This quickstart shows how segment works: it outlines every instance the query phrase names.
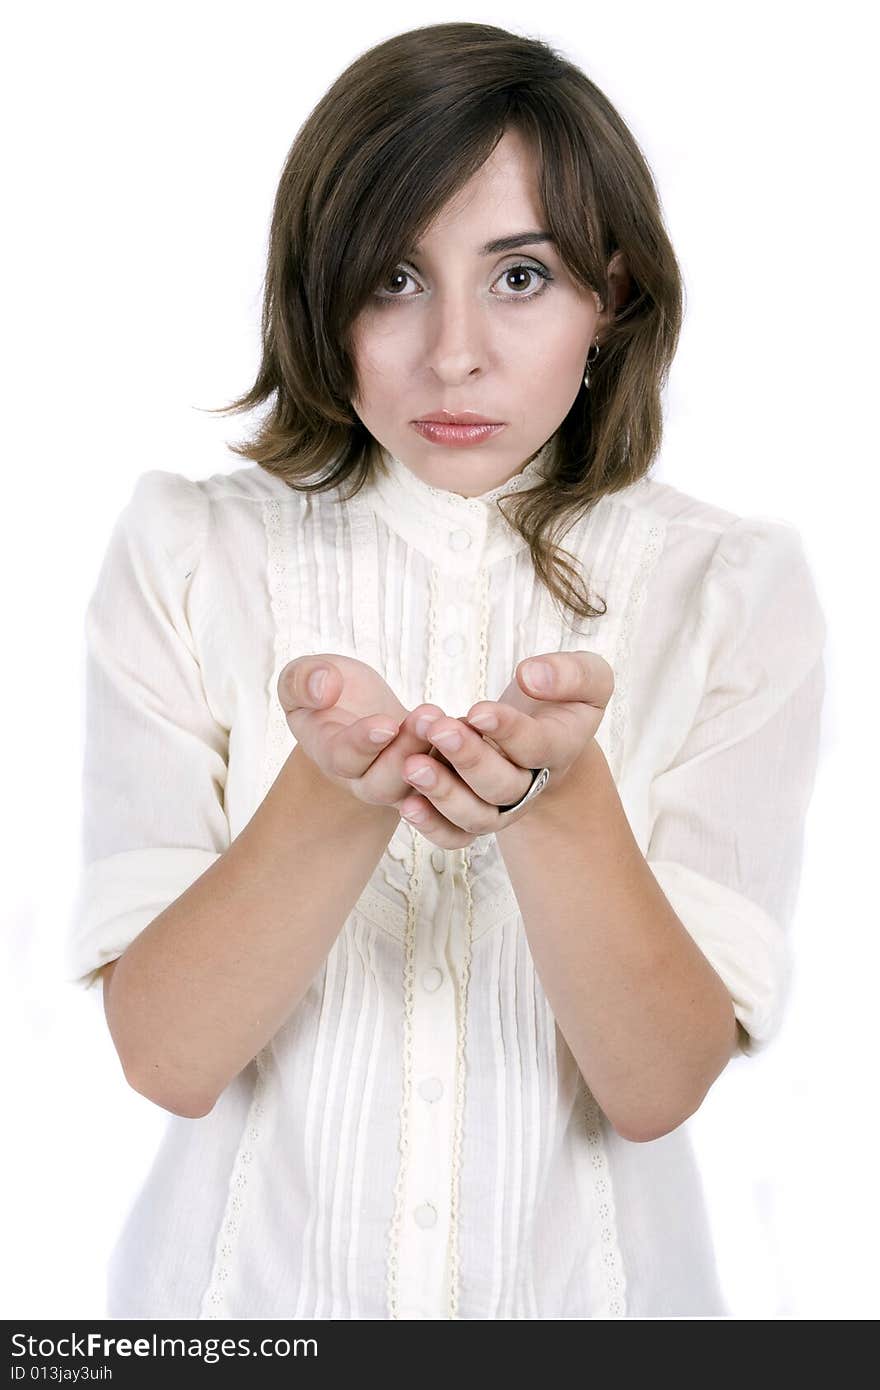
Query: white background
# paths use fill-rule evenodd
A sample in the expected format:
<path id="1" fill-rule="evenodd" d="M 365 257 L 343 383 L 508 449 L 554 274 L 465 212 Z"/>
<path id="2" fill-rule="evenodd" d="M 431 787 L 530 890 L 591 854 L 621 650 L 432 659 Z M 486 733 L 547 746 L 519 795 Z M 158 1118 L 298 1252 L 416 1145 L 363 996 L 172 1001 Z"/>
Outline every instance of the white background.
<path id="1" fill-rule="evenodd" d="M 877 1097 L 877 641 L 878 555 L 876 105 L 868 4 L 522 3 L 448 7 L 408 1 L 342 9 L 335 5 L 166 3 L 28 5 L 7 19 L 3 82 L 3 379 L 6 389 L 0 528 L 3 632 L 2 991 L 4 1251 L 0 1315 L 9 1319 L 101 1317 L 105 1257 L 154 1152 L 167 1115 L 126 1087 L 98 1000 L 60 982 L 62 945 L 78 873 L 79 783 L 83 728 L 83 614 L 112 525 L 142 471 L 158 467 L 196 478 L 241 466 L 224 444 L 244 437 L 253 420 L 203 415 L 250 386 L 257 366 L 260 290 L 272 198 L 293 135 L 330 82 L 357 54 L 396 31 L 453 19 L 485 20 L 548 41 L 581 66 L 620 110 L 651 164 L 687 288 L 686 323 L 667 394 L 665 442 L 653 476 L 724 508 L 791 521 L 802 533 L 829 625 L 825 723 L 795 928 L 797 975 L 785 1028 L 766 1055 L 730 1064 L 692 1119 L 727 1297 L 737 1318 L 872 1318 L 878 1316 Z"/>

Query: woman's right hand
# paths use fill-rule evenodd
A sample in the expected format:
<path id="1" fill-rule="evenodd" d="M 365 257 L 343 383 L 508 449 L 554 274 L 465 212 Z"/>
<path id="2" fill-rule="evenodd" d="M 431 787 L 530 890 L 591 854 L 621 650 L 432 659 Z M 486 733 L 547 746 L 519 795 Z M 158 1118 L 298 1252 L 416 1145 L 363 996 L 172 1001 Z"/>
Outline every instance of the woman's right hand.
<path id="1" fill-rule="evenodd" d="M 370 804 L 394 806 L 398 811 L 414 790 L 403 778 L 403 762 L 414 753 L 425 753 L 450 766 L 437 749 L 416 732 L 416 721 L 425 716 L 443 717 L 443 710 L 428 703 L 408 712 L 381 676 L 370 665 L 353 658 L 330 653 L 300 657 L 286 664 L 278 677 L 277 694 L 292 732 L 305 753 L 330 781 L 349 790 L 355 797 Z M 327 671 L 322 694 L 318 698 L 309 691 L 308 680 L 319 668 Z M 384 742 L 372 742 L 369 734 L 375 730 L 391 731 Z"/>

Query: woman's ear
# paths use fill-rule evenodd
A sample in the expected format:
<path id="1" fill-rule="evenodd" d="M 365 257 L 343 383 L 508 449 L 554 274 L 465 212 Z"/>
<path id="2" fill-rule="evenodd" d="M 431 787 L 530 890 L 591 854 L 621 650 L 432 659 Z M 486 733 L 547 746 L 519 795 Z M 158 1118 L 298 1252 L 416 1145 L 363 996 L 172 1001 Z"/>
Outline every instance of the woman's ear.
<path id="1" fill-rule="evenodd" d="M 607 273 L 610 296 L 609 304 L 602 310 L 597 328 L 601 331 L 602 327 L 609 325 L 618 311 L 627 301 L 631 292 L 631 277 L 625 255 L 621 250 L 616 250 L 607 266 Z"/>

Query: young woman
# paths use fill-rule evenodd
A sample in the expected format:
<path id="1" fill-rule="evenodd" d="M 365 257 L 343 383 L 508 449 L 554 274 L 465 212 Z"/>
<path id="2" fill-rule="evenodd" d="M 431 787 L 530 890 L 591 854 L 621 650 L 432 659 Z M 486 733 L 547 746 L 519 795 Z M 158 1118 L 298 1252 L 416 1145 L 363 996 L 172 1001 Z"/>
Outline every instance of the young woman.
<path id="1" fill-rule="evenodd" d="M 661 440 L 661 393 L 681 329 L 682 285 L 649 170 L 626 124 L 588 77 L 544 44 L 488 25 L 448 22 L 395 36 L 358 58 L 333 85 L 298 132 L 283 169 L 272 221 L 259 375 L 233 412 L 272 402 L 238 470 L 196 481 L 159 469 L 142 475 L 114 530 L 88 614 L 88 720 L 84 783 L 85 861 L 71 944 L 70 979 L 102 986 L 108 1026 L 130 1085 L 172 1114 L 163 1144 L 113 1253 L 108 1313 L 117 1318 L 552 1319 L 725 1314 L 687 1123 L 730 1060 L 766 1048 L 783 1019 L 803 830 L 819 747 L 825 624 L 797 530 L 778 521 L 737 516 L 649 477 Z"/>

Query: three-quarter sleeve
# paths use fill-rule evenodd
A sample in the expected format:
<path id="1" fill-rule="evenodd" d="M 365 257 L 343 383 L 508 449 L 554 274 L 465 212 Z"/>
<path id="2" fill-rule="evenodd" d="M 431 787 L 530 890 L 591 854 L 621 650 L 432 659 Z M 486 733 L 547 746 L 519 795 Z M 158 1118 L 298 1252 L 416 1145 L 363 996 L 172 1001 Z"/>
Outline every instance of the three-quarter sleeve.
<path id="1" fill-rule="evenodd" d="M 115 523 L 85 615 L 85 732 L 82 771 L 82 859 L 77 895 L 65 941 L 63 971 L 65 980 L 90 989 L 97 984 L 99 967 L 120 956 L 133 939 L 217 859 L 231 840 L 224 803 L 229 733 L 214 718 L 205 693 L 191 614 L 193 585 L 206 538 L 210 503 L 201 485 L 182 476 L 155 469 L 140 476 L 131 497 Z"/>
<path id="2" fill-rule="evenodd" d="M 824 650 L 826 623 L 798 531 L 782 523 L 747 516 L 722 532 L 700 590 L 693 654 L 706 678 L 697 716 L 674 760 L 651 781 L 651 838 L 645 855 L 667 899 L 730 992 L 736 1017 L 739 1053 L 747 1057 L 763 1050 L 779 1030 L 788 1000 L 793 964 L 790 933 L 800 883 L 805 822 L 816 773 L 825 685 Z"/>

